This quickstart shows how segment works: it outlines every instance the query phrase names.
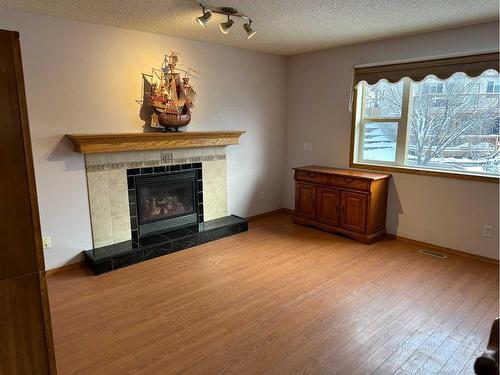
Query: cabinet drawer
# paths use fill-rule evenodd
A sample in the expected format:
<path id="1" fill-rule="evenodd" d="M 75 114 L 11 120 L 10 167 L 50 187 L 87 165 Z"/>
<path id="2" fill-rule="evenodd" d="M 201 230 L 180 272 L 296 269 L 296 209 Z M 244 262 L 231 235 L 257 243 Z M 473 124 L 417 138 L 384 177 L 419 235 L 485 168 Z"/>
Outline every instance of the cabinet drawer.
<path id="1" fill-rule="evenodd" d="M 336 187 L 356 190 L 369 191 L 370 189 L 370 181 L 362 179 L 351 178 L 349 177 L 331 176 L 329 180 L 329 185 Z"/>
<path id="2" fill-rule="evenodd" d="M 298 180 L 310 182 L 322 185 L 327 185 L 328 181 L 328 176 L 326 175 L 316 173 L 312 172 L 298 171 L 297 170 L 295 178 Z"/>

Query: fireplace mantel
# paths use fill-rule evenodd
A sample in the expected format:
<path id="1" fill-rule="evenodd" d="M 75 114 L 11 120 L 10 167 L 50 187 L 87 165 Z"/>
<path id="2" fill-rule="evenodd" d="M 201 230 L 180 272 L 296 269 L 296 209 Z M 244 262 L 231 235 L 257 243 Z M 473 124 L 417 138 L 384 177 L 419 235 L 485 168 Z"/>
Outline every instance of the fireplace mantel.
<path id="1" fill-rule="evenodd" d="M 88 153 L 103 153 L 127 151 L 136 151 L 183 148 L 209 147 L 218 146 L 234 145 L 239 143 L 239 138 L 245 131 L 207 131 L 205 132 L 178 132 L 156 133 L 112 133 L 90 134 L 71 134 L 66 136 L 73 142 L 75 152 L 87 154 Z"/>

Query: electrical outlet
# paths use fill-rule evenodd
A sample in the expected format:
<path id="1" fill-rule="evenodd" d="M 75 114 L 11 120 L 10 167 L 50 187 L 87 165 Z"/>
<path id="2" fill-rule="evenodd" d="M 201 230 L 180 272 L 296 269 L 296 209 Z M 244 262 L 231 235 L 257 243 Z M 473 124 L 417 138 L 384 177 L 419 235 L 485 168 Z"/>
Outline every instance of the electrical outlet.
<path id="1" fill-rule="evenodd" d="M 483 228 L 483 237 L 487 237 L 488 238 L 492 237 L 492 235 L 493 227 L 489 225 L 485 225 Z"/>
<path id="2" fill-rule="evenodd" d="M 51 237 L 49 236 L 44 236 L 42 237 L 43 249 L 48 249 L 52 247 L 51 242 Z"/>
<path id="3" fill-rule="evenodd" d="M 308 143 L 307 142 L 303 143 L 303 151 L 312 151 L 312 143 Z"/>

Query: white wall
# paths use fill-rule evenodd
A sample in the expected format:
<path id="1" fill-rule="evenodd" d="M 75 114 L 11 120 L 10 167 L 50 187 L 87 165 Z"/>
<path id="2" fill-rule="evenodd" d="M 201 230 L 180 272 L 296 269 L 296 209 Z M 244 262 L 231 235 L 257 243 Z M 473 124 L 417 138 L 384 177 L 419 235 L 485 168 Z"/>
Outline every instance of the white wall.
<path id="1" fill-rule="evenodd" d="M 498 49 L 498 22 L 484 24 L 328 50 L 295 56 L 287 60 L 287 140 L 285 190 L 286 207 L 293 208 L 293 175 L 291 168 L 312 163 L 341 167 L 349 167 L 349 157 L 351 118 L 348 105 L 353 65 L 403 59 L 430 57 Z M 484 256 L 498 259 L 498 218 L 499 206 L 498 185 L 486 183 L 394 173 L 389 193 L 387 228 L 390 233 Z M 482 237 L 482 227 L 486 224 L 495 226 L 494 235 L 491 239 Z M 302 151 L 303 142 L 313 142 L 313 151 L 308 152 Z"/>
<path id="2" fill-rule="evenodd" d="M 70 133 L 97 132 L 142 131 L 143 122 L 139 119 L 139 105 L 134 102 L 140 98 L 141 74 L 161 64 L 164 54 L 173 50 L 181 53 L 181 62 L 190 65 L 202 74 L 199 80 L 193 81 L 198 93 L 197 104 L 189 130 L 246 130 L 240 145 L 227 147 L 228 187 L 228 212 L 244 216 L 256 214 L 282 207 L 282 188 L 284 164 L 285 60 L 281 57 L 181 39 L 0 9 L 0 28 L 20 31 L 20 35 L 42 229 L 43 234 L 52 236 L 53 247 L 45 252 L 46 269 L 50 269 L 75 260 L 82 250 L 92 247 L 87 191 L 83 156 L 73 152 L 63 136 Z M 263 200 L 258 198 L 260 191 L 265 192 Z"/>

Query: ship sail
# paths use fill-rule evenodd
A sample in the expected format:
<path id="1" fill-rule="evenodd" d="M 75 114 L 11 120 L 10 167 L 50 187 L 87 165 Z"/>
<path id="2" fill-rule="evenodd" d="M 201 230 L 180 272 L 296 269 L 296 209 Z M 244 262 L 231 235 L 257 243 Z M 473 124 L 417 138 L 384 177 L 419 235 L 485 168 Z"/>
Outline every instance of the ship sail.
<path id="1" fill-rule="evenodd" d="M 179 79 L 178 81 L 178 85 L 179 95 L 176 104 L 179 107 L 183 107 L 186 103 L 186 98 L 184 86 L 183 81 Z"/>

